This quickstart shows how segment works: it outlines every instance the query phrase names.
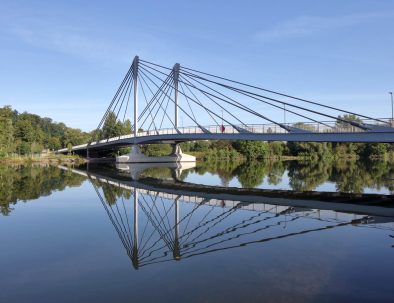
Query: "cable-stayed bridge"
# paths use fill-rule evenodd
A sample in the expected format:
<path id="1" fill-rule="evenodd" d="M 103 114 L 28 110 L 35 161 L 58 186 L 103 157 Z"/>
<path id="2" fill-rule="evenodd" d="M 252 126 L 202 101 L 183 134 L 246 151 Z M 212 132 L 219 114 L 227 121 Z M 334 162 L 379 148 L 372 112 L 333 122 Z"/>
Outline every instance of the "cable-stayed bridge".
<path id="1" fill-rule="evenodd" d="M 158 263 L 186 259 L 203 254 L 207 254 L 259 244 L 267 243 L 287 238 L 299 238 L 311 233 L 322 233 L 350 225 L 362 228 L 383 229 L 394 232 L 393 219 L 392 196 L 371 194 L 363 195 L 350 195 L 335 193 L 331 195 L 322 193 L 305 194 L 286 191 L 277 192 L 266 190 L 238 190 L 221 188 L 217 189 L 191 184 L 184 186 L 177 183 L 161 183 L 156 180 L 151 182 L 144 180 L 137 181 L 123 174 L 109 173 L 104 170 L 88 171 L 78 169 L 72 171 L 89 178 L 108 217 L 133 264 L 136 269 Z"/>
<path id="2" fill-rule="evenodd" d="M 250 140 L 273 141 L 326 142 L 394 142 L 393 120 L 385 118 L 375 118 L 367 115 L 305 99 L 207 73 L 176 64 L 171 68 L 140 59 L 136 56 L 97 127 L 94 137 L 90 142 L 72 148 L 74 152 L 82 154 L 102 150 L 116 150 L 122 147 L 140 144 L 165 143 L 175 144 L 186 141 L 205 140 Z M 68 149 L 62 149 L 57 152 L 66 153 Z M 119 130 L 122 126 L 126 125 L 126 129 Z M 274 117 L 282 117 L 281 121 Z"/>

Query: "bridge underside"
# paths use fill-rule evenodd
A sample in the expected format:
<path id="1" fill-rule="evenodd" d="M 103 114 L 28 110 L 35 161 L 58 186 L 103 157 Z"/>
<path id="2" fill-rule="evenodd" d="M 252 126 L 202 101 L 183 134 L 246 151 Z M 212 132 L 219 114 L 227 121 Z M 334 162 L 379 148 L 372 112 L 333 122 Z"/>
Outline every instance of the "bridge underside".
<path id="1" fill-rule="evenodd" d="M 237 133 L 239 134 L 215 134 L 211 133 L 191 134 L 181 134 L 159 135 L 140 136 L 128 138 L 120 139 L 113 138 L 89 145 L 89 153 L 91 157 L 99 157 L 104 156 L 110 152 L 116 152 L 119 148 L 131 146 L 137 144 L 175 144 L 189 141 L 208 140 L 239 140 L 266 141 L 270 142 L 275 141 L 300 142 L 343 142 L 366 143 L 394 143 L 394 132 L 354 132 L 350 133 L 293 133 L 271 134 Z M 73 148 L 73 152 L 82 155 L 86 155 L 87 151 L 87 145 L 84 145 Z M 59 150 L 60 153 L 68 153 L 67 149 Z"/>

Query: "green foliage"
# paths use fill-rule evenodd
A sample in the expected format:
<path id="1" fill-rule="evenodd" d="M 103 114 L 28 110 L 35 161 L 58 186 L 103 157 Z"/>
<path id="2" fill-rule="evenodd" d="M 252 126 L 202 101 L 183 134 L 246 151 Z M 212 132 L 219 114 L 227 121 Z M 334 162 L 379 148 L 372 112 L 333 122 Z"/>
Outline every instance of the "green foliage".
<path id="1" fill-rule="evenodd" d="M 6 158 L 7 157 L 7 153 L 4 151 L 0 150 L 0 159 Z"/>
<path id="2" fill-rule="evenodd" d="M 380 158 L 384 157 L 386 153 L 390 150 L 390 144 L 376 143 L 370 143 L 372 144 L 367 144 L 364 149 L 363 152 L 366 157 L 373 158 Z"/>
<path id="3" fill-rule="evenodd" d="M 13 147 L 13 145 L 14 135 L 13 137 L 14 130 L 12 122 L 13 115 L 11 107 L 7 106 L 3 108 L 0 108 L 0 150 L 6 153 L 7 152 L 11 152 Z"/>
<path id="4" fill-rule="evenodd" d="M 65 124 L 53 122 L 51 118 L 43 118 L 37 115 L 26 113 L 19 113 L 15 111 L 9 106 L 0 107 L 0 151 L 4 153 L 11 154 L 16 153 L 24 155 L 32 153 L 39 153 L 44 149 L 50 149 L 55 150 L 66 146 L 70 143 L 74 146 L 88 141 L 90 135 L 78 129 L 69 128 Z"/>
<path id="5" fill-rule="evenodd" d="M 89 138 L 89 134 L 88 136 L 85 132 L 84 134 L 80 129 L 77 129 L 69 128 L 65 130 L 63 140 L 64 143 L 67 147 L 69 144 L 73 145 L 73 146 L 82 144 L 87 142 Z"/>
<path id="6" fill-rule="evenodd" d="M 92 132 L 93 137 L 96 138 L 93 136 L 97 136 L 100 138 L 109 138 L 123 135 L 130 134 L 132 131 L 131 123 L 129 119 L 128 119 L 123 122 L 117 119 L 116 114 L 113 112 L 109 112 L 104 122 L 103 126 L 101 130 Z"/>
<path id="7" fill-rule="evenodd" d="M 118 151 L 118 155 L 124 155 L 130 153 L 131 149 L 130 147 L 122 147 L 124 148 L 120 148 Z"/>
<path id="8" fill-rule="evenodd" d="M 271 157 L 277 156 L 275 157 L 281 157 L 283 154 L 286 148 L 285 144 L 282 142 L 272 142 L 268 143 L 268 152 Z"/>
<path id="9" fill-rule="evenodd" d="M 200 152 L 204 152 L 208 151 L 210 147 L 210 143 L 207 141 L 197 141 L 193 143 L 195 144 L 194 145 L 191 150 L 193 151 Z"/>
<path id="10" fill-rule="evenodd" d="M 295 156 L 299 156 L 303 157 L 320 159 L 323 158 L 329 158 L 332 154 L 332 147 L 331 143 L 304 142 L 288 142 L 287 145 L 289 153 L 289 155 Z"/>
<path id="11" fill-rule="evenodd" d="M 257 141 L 247 141 L 242 140 L 238 141 L 235 141 L 233 145 L 236 150 L 241 154 L 247 158 L 248 160 L 261 159 L 265 158 L 268 155 L 269 149 L 267 142 Z"/>
<path id="12" fill-rule="evenodd" d="M 141 150 L 145 155 L 153 157 L 163 156 L 167 156 L 168 155 L 172 152 L 172 148 L 170 144 L 150 144 L 146 145 L 142 145 L 141 147 Z"/>
<path id="13" fill-rule="evenodd" d="M 57 150 L 61 148 L 62 144 L 61 145 L 61 141 L 59 137 L 52 137 L 50 138 L 49 139 L 47 145 L 49 149 L 53 150 Z"/>

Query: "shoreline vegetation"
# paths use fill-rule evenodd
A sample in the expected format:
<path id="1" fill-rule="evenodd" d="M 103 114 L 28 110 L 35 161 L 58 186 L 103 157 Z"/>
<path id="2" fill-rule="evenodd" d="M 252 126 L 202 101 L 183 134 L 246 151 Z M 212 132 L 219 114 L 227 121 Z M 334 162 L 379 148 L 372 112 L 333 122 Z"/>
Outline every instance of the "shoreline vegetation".
<path id="1" fill-rule="evenodd" d="M 367 160 L 394 161 L 394 145 L 383 143 L 342 143 L 290 142 L 273 142 L 251 141 L 230 141 L 221 140 L 217 141 L 205 141 L 187 142 L 181 143 L 182 152 L 191 154 L 201 161 L 218 160 L 235 160 L 250 161 L 261 160 L 259 161 L 270 160 L 274 161 L 279 160 L 320 160 L 324 161 L 341 160 Z M 142 151 L 149 156 L 157 156 L 168 155 L 171 151 L 171 147 L 164 144 L 151 144 L 142 148 Z"/>
<path id="2" fill-rule="evenodd" d="M 89 132 L 84 132 L 79 129 L 69 127 L 62 123 L 55 122 L 49 118 L 43 118 L 37 115 L 25 112 L 20 113 L 9 106 L 0 107 L 0 162 L 5 163 L 42 162 L 69 163 L 87 161 L 71 152 L 68 155 L 55 155 L 53 151 L 62 148 L 67 148 L 71 151 L 73 146 L 97 139 L 108 138 L 131 133 L 131 120 L 119 121 L 114 113 L 110 112 L 103 125 L 102 129 Z M 327 161 L 344 159 L 349 160 L 369 160 L 394 161 L 394 145 L 383 143 L 327 143 L 305 142 L 272 142 L 250 141 L 233 141 L 220 140 L 216 141 L 198 141 L 181 143 L 181 147 L 184 153 L 193 154 L 199 161 L 208 161 L 217 160 L 230 161 L 297 160 L 316 160 Z M 141 151 L 150 157 L 169 155 L 173 148 L 168 144 L 152 144 L 141 146 Z M 108 154 L 105 156 L 112 157 L 129 152 L 130 148 L 123 148 L 117 153 Z M 359 122 L 357 117 L 352 115 L 345 115 L 342 119 Z"/>
<path id="3" fill-rule="evenodd" d="M 76 155 L 62 155 L 52 154 L 44 155 L 36 154 L 38 155 L 31 154 L 33 155 L 12 155 L 0 158 L 0 164 L 32 164 L 36 163 L 51 164 L 57 165 L 59 164 L 74 165 L 79 165 L 87 162 L 87 160 L 83 158 Z"/>

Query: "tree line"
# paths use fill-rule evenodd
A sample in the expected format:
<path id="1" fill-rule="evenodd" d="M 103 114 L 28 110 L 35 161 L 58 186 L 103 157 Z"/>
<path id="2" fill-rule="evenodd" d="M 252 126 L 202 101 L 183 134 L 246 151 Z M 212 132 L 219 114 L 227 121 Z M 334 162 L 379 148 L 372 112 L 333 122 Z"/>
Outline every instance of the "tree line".
<path id="1" fill-rule="evenodd" d="M 68 127 L 63 123 L 54 122 L 52 119 L 25 112 L 20 113 L 9 106 L 5 106 L 0 109 L 0 156 L 12 154 L 27 155 L 25 154 L 39 153 L 44 149 L 56 150 L 65 147 L 69 144 L 75 145 L 84 143 L 90 138 L 90 134 L 82 131 L 80 129 Z"/>
<path id="2" fill-rule="evenodd" d="M 248 160 L 257 160 L 273 158 L 278 159 L 295 157 L 299 159 L 381 159 L 394 159 L 394 145 L 385 143 L 334 143 L 302 142 L 274 142 L 252 141 L 204 141 L 188 142 L 182 143 L 182 151 L 196 153 L 206 159 L 216 158 L 221 159 L 227 159 L 244 158 Z"/>
<path id="3" fill-rule="evenodd" d="M 85 132 L 77 128 L 68 127 L 63 123 L 56 122 L 49 118 L 25 112 L 21 113 L 9 106 L 5 106 L 0 109 L 0 158 L 11 154 L 26 155 L 40 153 L 45 149 L 52 150 L 56 150 L 62 148 L 70 148 L 73 146 L 85 143 L 92 139 L 96 139 L 107 138 L 131 133 L 131 126 L 130 119 L 122 122 L 117 119 L 114 113 L 109 113 L 101 130 L 97 131 Z"/>

